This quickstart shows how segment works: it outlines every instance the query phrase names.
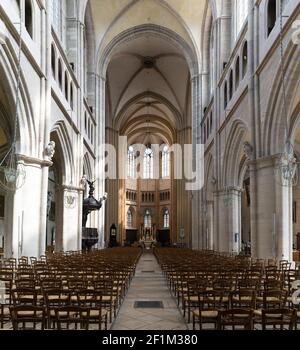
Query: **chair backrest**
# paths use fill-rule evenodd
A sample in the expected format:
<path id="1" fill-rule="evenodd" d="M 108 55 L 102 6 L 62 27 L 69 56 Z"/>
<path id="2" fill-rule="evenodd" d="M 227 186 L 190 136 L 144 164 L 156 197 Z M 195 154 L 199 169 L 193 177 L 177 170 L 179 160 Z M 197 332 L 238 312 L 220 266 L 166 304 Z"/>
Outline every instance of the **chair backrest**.
<path id="1" fill-rule="evenodd" d="M 246 290 L 241 290 L 233 291 L 230 295 L 230 304 L 232 309 L 239 308 L 255 309 L 256 307 L 256 291 L 254 290 L 248 290 L 244 289 Z"/>
<path id="2" fill-rule="evenodd" d="M 223 298 L 224 294 L 222 290 L 210 290 L 208 291 L 198 291 L 198 302 L 200 309 L 204 310 L 205 309 L 222 309 L 223 307 Z"/>
<path id="3" fill-rule="evenodd" d="M 226 326 L 231 326 L 234 330 L 236 326 L 242 327 L 240 326 L 242 326 L 244 330 L 251 330 L 253 327 L 253 310 L 251 309 L 237 308 L 232 308 L 234 309 L 223 310 L 219 312 L 219 320 L 220 328 L 224 330 Z"/>
<path id="4" fill-rule="evenodd" d="M 271 309 L 263 309 L 262 312 L 262 330 L 266 330 L 268 325 L 273 326 L 280 326 L 281 331 L 282 330 L 286 327 L 290 330 L 292 330 L 294 326 L 295 316 L 295 310 L 293 310 L 285 308 L 275 308 Z"/>
<path id="5" fill-rule="evenodd" d="M 40 330 L 44 330 L 46 321 L 45 309 L 42 307 L 30 305 L 19 305 L 17 306 L 10 306 L 10 312 L 12 321 L 13 329 L 16 330 L 36 330 L 38 325 L 40 325 Z"/>
<path id="6" fill-rule="evenodd" d="M 45 278 L 41 280 L 40 284 L 43 291 L 48 290 L 58 289 L 61 290 L 62 288 L 62 281 L 61 279 L 51 278 Z"/>
<path id="7" fill-rule="evenodd" d="M 37 291 L 33 288 L 17 288 L 13 290 L 12 291 L 12 298 L 14 306 L 19 305 L 36 305 L 37 301 Z"/>
<path id="8" fill-rule="evenodd" d="M 266 309 L 278 308 L 282 308 L 285 306 L 287 298 L 287 291 L 283 290 L 265 290 L 263 294 L 263 308 Z"/>
<path id="9" fill-rule="evenodd" d="M 56 318 L 55 321 L 57 325 L 58 330 L 66 330 L 79 329 L 88 330 L 90 313 L 90 309 L 77 306 L 68 306 L 64 307 L 59 307 L 55 309 L 55 314 Z"/>
<path id="10" fill-rule="evenodd" d="M 47 289 L 43 291 L 44 293 L 44 299 L 48 312 L 50 308 L 57 307 L 61 307 L 70 305 L 71 296 L 69 291 L 65 291 L 61 289 Z"/>

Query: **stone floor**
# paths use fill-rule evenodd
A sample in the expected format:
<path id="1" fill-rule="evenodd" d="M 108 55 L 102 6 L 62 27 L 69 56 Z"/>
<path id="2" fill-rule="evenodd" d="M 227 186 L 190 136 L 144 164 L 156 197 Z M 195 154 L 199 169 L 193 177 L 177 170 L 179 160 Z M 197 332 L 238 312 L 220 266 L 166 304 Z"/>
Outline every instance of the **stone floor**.
<path id="1" fill-rule="evenodd" d="M 111 327 L 112 330 L 188 330 L 187 324 L 178 308 L 175 300 L 171 295 L 156 259 L 154 255 L 149 252 L 145 252 L 142 256 L 137 266 L 135 276 L 132 281 L 129 290 L 117 316 Z M 134 308 L 135 301 L 162 301 L 164 308 Z"/>

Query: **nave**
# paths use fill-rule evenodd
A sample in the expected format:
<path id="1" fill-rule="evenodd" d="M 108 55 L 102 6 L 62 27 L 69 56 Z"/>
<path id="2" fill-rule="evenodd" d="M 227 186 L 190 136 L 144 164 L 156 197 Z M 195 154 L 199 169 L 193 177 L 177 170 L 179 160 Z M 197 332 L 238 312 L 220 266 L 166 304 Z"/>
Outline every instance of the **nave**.
<path id="1" fill-rule="evenodd" d="M 112 330 L 187 330 L 188 328 L 182 314 L 177 307 L 176 299 L 171 295 L 159 264 L 151 251 L 146 251 L 141 257 L 136 268 L 136 273 L 133 279 L 123 304 L 117 317 L 112 327 Z M 146 308 L 135 308 L 137 301 L 144 302 L 155 302 L 162 305 L 154 305 L 154 308 L 144 307 Z"/>
<path id="2" fill-rule="evenodd" d="M 211 251 L 196 251 L 180 248 L 157 248 L 143 250 L 139 248 L 113 248 L 89 253 L 71 252 L 41 256 L 39 260 L 34 258 L 6 259 L 2 261 L 0 271 L 1 293 L 0 326 L 5 329 L 63 330 L 65 329 L 92 330 L 237 330 L 298 329 L 300 321 L 298 280 L 300 276 L 300 269 L 293 269 L 288 261 L 264 260 L 223 254 Z"/>

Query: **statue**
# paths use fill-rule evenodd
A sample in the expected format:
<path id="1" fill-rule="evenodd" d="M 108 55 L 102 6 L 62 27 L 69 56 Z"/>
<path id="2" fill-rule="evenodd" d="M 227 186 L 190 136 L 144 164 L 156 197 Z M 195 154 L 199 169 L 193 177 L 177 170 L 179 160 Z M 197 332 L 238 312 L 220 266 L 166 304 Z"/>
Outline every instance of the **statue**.
<path id="1" fill-rule="evenodd" d="M 54 141 L 50 141 L 46 148 L 45 149 L 45 154 L 48 158 L 51 161 L 55 153 L 55 143 Z"/>
<path id="2" fill-rule="evenodd" d="M 87 182 L 87 176 L 84 174 L 81 179 L 80 184 L 83 186 L 81 187 L 85 187 L 85 186 Z"/>
<path id="3" fill-rule="evenodd" d="M 244 152 L 248 160 L 252 160 L 253 158 L 253 148 L 251 144 L 247 141 L 245 143 L 244 141 L 243 148 Z"/>
<path id="4" fill-rule="evenodd" d="M 53 193 L 50 191 L 48 191 L 47 200 L 47 216 L 49 217 L 50 212 L 51 208 L 51 204 L 53 196 Z"/>

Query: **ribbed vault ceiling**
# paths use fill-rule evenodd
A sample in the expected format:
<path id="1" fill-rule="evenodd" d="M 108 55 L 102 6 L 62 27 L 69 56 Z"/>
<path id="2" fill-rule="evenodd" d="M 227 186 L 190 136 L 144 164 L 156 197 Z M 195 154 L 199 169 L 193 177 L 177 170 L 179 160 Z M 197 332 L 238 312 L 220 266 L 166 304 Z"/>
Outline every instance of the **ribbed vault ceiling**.
<path id="1" fill-rule="evenodd" d="M 110 126 L 129 136 L 133 141 L 149 143 L 160 140 L 159 142 L 173 142 L 176 131 L 191 126 L 190 105 L 190 75 L 188 66 L 183 53 L 170 41 L 158 36 L 149 36 L 145 35 L 128 40 L 116 48 L 107 69 L 107 91 Z M 199 52 L 204 15 L 208 1 L 189 0 L 90 0 L 91 12 L 93 16 L 95 35 L 96 51 L 100 58 L 101 53 L 109 43 L 120 33 L 135 26 L 147 24 L 153 24 L 167 28 L 181 37 L 194 51 Z"/>

